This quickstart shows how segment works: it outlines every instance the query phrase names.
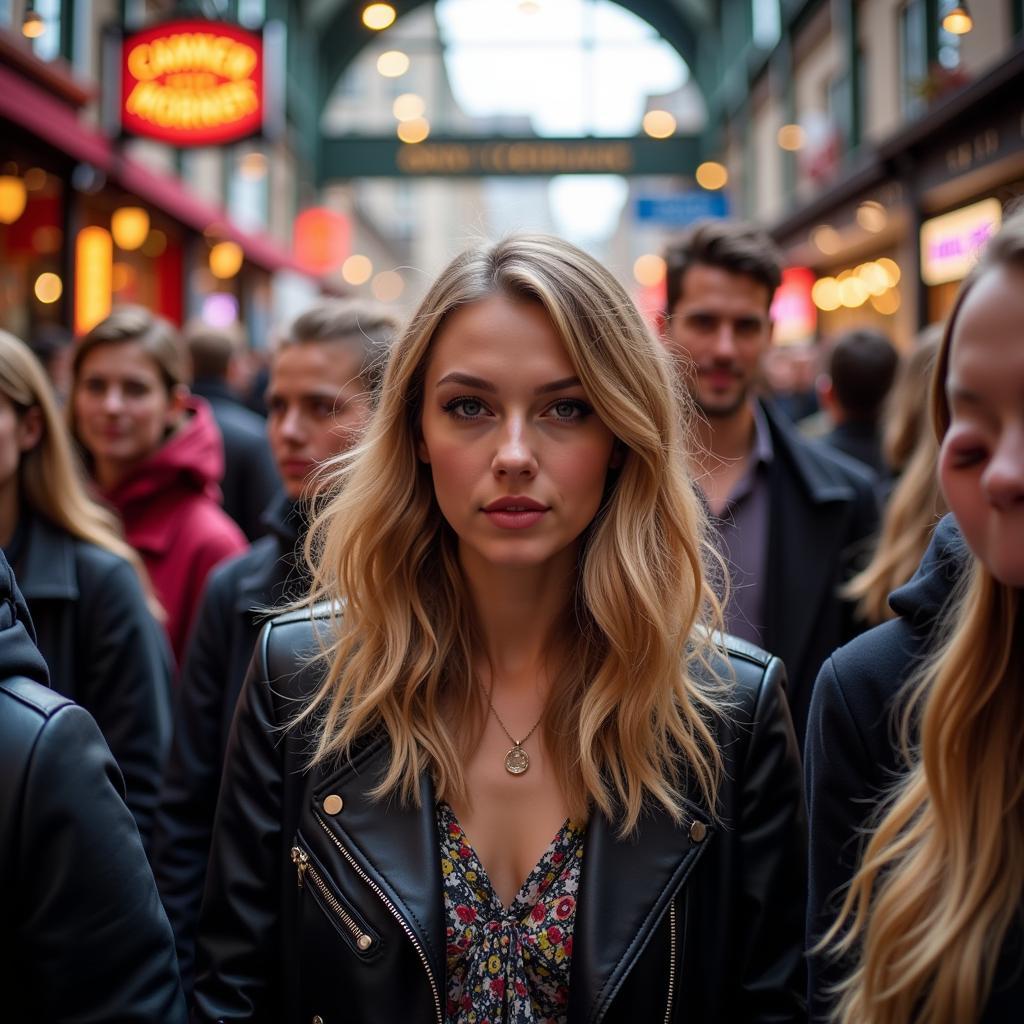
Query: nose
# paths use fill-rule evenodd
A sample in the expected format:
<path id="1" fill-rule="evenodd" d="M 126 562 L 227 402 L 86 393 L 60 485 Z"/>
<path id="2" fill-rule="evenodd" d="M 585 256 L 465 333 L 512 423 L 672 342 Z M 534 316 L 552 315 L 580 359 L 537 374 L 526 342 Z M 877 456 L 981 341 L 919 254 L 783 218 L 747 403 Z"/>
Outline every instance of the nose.
<path id="1" fill-rule="evenodd" d="M 123 398 L 123 394 L 121 388 L 115 385 L 111 385 L 104 390 L 102 401 L 102 407 L 104 411 L 111 414 L 115 414 L 121 411 L 124 405 Z"/>
<path id="2" fill-rule="evenodd" d="M 536 457 L 528 438 L 525 423 L 521 417 L 510 417 L 503 426 L 496 451 L 492 463 L 492 469 L 496 476 L 503 479 L 530 479 L 537 473 Z"/>
<path id="3" fill-rule="evenodd" d="M 303 438 L 302 419 L 299 408 L 288 408 L 281 419 L 279 428 L 282 436 L 293 443 L 301 443 Z"/>
<path id="4" fill-rule="evenodd" d="M 715 333 L 712 348 L 712 354 L 716 359 L 731 360 L 735 355 L 736 350 L 735 341 L 735 335 L 733 325 L 727 321 L 723 321 Z"/>
<path id="5" fill-rule="evenodd" d="M 982 478 L 982 484 L 989 502 L 997 509 L 1008 510 L 1024 503 L 1024 425 L 1020 430 L 1005 432 L 996 450 L 990 459 Z"/>

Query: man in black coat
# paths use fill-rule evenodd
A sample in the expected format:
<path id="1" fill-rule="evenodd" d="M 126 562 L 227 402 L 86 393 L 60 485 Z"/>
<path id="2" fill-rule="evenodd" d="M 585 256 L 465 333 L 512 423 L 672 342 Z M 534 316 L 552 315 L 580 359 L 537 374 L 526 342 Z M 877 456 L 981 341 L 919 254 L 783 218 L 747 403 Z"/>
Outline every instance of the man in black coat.
<path id="1" fill-rule="evenodd" d="M 755 397 L 761 361 L 772 340 L 771 302 L 782 275 L 779 258 L 768 236 L 748 226 L 724 221 L 701 222 L 668 253 L 666 344 L 676 358 L 697 409 L 692 469 L 710 512 L 729 585 L 725 614 L 725 629 L 781 657 L 789 680 L 788 694 L 798 739 L 802 742 L 813 681 L 824 658 L 857 632 L 852 607 L 837 594 L 878 523 L 874 478 L 865 468 L 841 454 L 803 440 L 769 403 Z"/>
<path id="2" fill-rule="evenodd" d="M 45 663 L 33 643 L 29 614 L 4 557 L 0 552 L 0 993 L 3 1020 L 46 1023 L 126 1021 L 183 1024 L 186 1016 L 171 934 L 134 821 L 124 802 L 121 776 L 99 731 L 87 712 L 48 688 Z"/>
<path id="3" fill-rule="evenodd" d="M 223 441 L 225 468 L 221 486 L 224 509 L 241 528 L 250 542 L 263 534 L 262 512 L 277 493 L 279 484 L 273 460 L 267 444 L 265 423 L 261 417 L 243 405 L 229 386 L 230 369 L 239 357 L 237 338 L 228 330 L 197 323 L 188 329 L 186 336 L 193 372 L 192 392 L 209 402 Z"/>
<path id="4" fill-rule="evenodd" d="M 226 742 L 235 707 L 259 632 L 271 609 L 304 596 L 310 584 L 302 551 L 307 523 L 305 497 L 322 463 L 354 445 L 368 419 L 378 390 L 388 349 L 398 326 L 388 311 L 350 300 L 334 300 L 318 304 L 297 319 L 273 356 L 268 391 L 267 434 L 284 490 L 269 506 L 263 520 L 268 532 L 249 551 L 217 567 L 209 578 L 182 670 L 172 746 L 157 816 L 153 860 L 159 888 L 175 933 L 184 985 L 190 991 L 194 967 L 194 934 L 200 906 Z"/>

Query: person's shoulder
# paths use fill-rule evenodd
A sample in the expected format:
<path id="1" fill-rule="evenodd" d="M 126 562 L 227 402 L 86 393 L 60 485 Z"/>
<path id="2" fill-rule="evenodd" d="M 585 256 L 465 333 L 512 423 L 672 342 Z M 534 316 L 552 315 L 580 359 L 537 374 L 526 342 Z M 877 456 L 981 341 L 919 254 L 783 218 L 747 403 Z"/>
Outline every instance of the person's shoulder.
<path id="1" fill-rule="evenodd" d="M 780 659 L 752 643 L 730 634 L 716 634 L 707 667 L 720 683 L 726 687 L 729 717 L 735 721 L 750 723 L 756 719 L 758 709 L 768 691 L 777 686 L 783 687 L 785 679 L 785 670 Z"/>
<path id="2" fill-rule="evenodd" d="M 330 635 L 342 610 L 341 602 L 322 601 L 313 605 L 282 613 L 269 620 L 261 631 L 256 647 L 256 654 L 261 676 L 276 689 L 285 690 L 284 696 L 294 699 L 310 695 L 322 680 L 324 661 L 320 657 L 330 640 Z"/>
<path id="3" fill-rule="evenodd" d="M 75 706 L 73 701 L 58 692 L 26 678 L 16 677 L 0 681 L 0 703 L 6 709 L 0 718 L 5 724 L 17 714 L 24 723 L 32 722 L 39 726 L 65 707 Z"/>
<path id="4" fill-rule="evenodd" d="M 253 573 L 272 565 L 282 557 L 281 545 L 277 537 L 269 534 L 254 541 L 248 549 L 229 557 L 215 567 L 211 572 L 207 586 L 209 592 L 224 596 L 235 593 L 241 580 Z"/>
<path id="5" fill-rule="evenodd" d="M 229 432 L 241 439 L 258 441 L 266 445 L 266 422 L 259 414 L 229 398 L 219 398 L 210 402 L 219 427 L 225 435 Z"/>
<path id="6" fill-rule="evenodd" d="M 126 558 L 102 546 L 80 538 L 72 538 L 72 543 L 79 583 L 86 590 L 90 584 L 103 583 L 115 580 L 133 579 L 138 582 L 135 570 Z"/>

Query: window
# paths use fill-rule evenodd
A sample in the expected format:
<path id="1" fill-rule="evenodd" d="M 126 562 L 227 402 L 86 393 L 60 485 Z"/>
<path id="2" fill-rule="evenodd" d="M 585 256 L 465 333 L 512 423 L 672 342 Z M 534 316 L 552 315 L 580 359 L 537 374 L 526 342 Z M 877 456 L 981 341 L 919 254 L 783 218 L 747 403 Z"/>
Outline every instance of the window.
<path id="1" fill-rule="evenodd" d="M 909 0 L 900 11 L 899 19 L 900 71 L 902 109 L 906 116 L 915 116 L 924 110 L 925 102 L 922 87 L 927 77 L 927 42 L 925 0 Z"/>
<path id="2" fill-rule="evenodd" d="M 752 32 L 754 44 L 763 49 L 771 49 L 778 42 L 781 32 L 781 25 L 779 0 L 751 0 L 752 8 Z"/>

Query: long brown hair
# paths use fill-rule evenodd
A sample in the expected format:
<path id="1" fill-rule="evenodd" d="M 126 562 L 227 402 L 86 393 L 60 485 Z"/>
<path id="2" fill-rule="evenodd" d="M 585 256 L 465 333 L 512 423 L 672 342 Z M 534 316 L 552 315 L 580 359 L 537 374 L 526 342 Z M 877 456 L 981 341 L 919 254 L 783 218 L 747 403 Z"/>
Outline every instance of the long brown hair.
<path id="1" fill-rule="evenodd" d="M 310 601 L 329 600 L 336 608 L 325 652 L 326 679 L 304 716 L 317 715 L 320 729 L 316 761 L 346 754 L 356 737 L 378 726 L 387 731 L 393 747 L 391 766 L 376 791 L 416 801 L 420 771 L 431 770 L 440 797 L 462 798 L 467 788 L 462 768 L 483 724 L 482 690 L 472 668 L 478 637 L 473 608 L 458 560 L 456 539 L 437 506 L 428 469 L 417 460 L 416 447 L 424 374 L 433 341 L 449 312 L 494 294 L 541 305 L 550 317 L 595 409 L 627 452 L 602 508 L 585 536 L 564 668 L 545 710 L 542 728 L 574 818 L 583 819 L 594 806 L 627 832 L 634 827 L 648 798 L 682 819 L 684 781 L 713 809 L 722 760 L 708 723 L 722 706 L 721 690 L 699 670 L 710 661 L 717 604 L 702 570 L 706 546 L 704 514 L 685 470 L 685 407 L 668 359 L 619 283 L 593 259 L 564 241 L 546 236 L 514 236 L 496 244 L 472 249 L 455 259 L 436 281 L 392 352 L 377 413 L 360 448 L 335 460 L 334 495 L 313 523 L 308 542 L 314 584 Z"/>
<path id="2" fill-rule="evenodd" d="M 946 613 L 935 651 L 913 681 L 900 723 L 901 750 L 907 770 L 884 804 L 836 923 L 822 941 L 841 953 L 858 952 L 857 966 L 841 986 L 838 1018 L 845 1024 L 969 1024 L 979 1019 L 990 994 L 1001 950 L 1024 899 L 1024 628 L 1020 590 L 998 582 L 981 562 L 974 559 Z M 991 268 L 1008 265 L 1024 268 L 1024 213 L 1009 218 L 963 286 L 946 327 L 933 378 L 931 409 L 936 434 L 941 440 L 951 423 L 945 387 L 953 332 L 961 308 L 974 283 Z"/>
<path id="3" fill-rule="evenodd" d="M 124 539 L 116 515 L 89 497 L 84 471 L 74 449 L 45 371 L 26 344 L 7 332 L 0 331 L 0 389 L 21 415 L 34 407 L 40 410 L 42 430 L 38 445 L 22 454 L 19 466 L 21 496 L 32 509 L 75 538 L 98 546 L 122 558 L 131 564 L 139 578 L 151 612 L 161 620 L 164 615 L 138 554 Z"/>

